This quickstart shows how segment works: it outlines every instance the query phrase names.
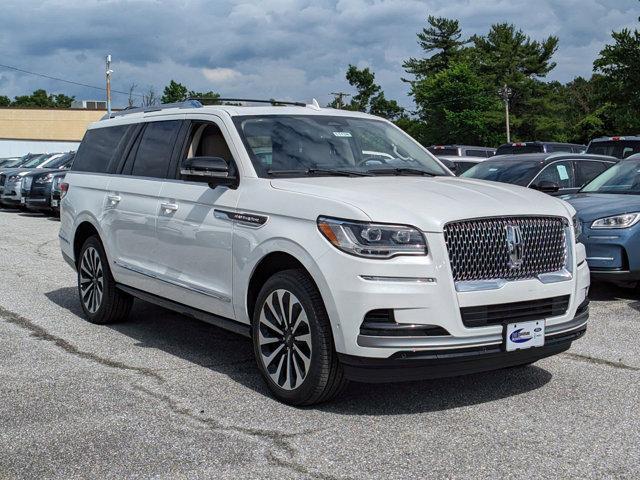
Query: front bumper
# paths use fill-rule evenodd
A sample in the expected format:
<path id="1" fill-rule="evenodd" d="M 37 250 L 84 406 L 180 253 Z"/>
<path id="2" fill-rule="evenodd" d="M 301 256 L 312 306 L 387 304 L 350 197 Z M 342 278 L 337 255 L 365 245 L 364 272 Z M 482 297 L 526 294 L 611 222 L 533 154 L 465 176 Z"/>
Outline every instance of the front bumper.
<path id="1" fill-rule="evenodd" d="M 586 249 L 587 260 L 593 278 L 610 281 L 633 281 L 640 280 L 640 223 L 628 229 L 591 229 L 586 222 L 583 226 L 583 233 L 580 238 Z"/>
<path id="2" fill-rule="evenodd" d="M 388 358 L 370 358 L 339 354 L 339 358 L 343 366 L 345 374 L 350 380 L 369 383 L 380 383 L 421 380 L 457 376 L 499 369 L 532 363 L 544 358 L 560 353 L 569 349 L 573 341 L 583 336 L 586 332 L 588 316 L 588 306 L 585 306 L 577 316 L 563 328 L 548 329 L 544 346 L 509 352 L 505 351 L 504 342 L 496 345 L 465 348 L 453 350 L 424 350 L 399 352 Z"/>

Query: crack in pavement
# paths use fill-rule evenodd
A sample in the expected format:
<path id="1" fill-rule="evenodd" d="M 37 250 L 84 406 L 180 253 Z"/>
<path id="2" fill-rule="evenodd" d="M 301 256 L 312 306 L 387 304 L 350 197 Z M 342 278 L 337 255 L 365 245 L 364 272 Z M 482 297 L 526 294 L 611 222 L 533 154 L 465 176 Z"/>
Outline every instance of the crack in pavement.
<path id="1" fill-rule="evenodd" d="M 41 243 L 36 246 L 35 253 L 39 256 L 43 258 L 52 258 L 44 252 L 41 251 L 41 249 L 50 244 L 58 240 L 56 239 L 58 238 L 54 238 Z"/>
<path id="2" fill-rule="evenodd" d="M 627 365 L 621 362 L 617 362 L 594 357 L 573 353 L 562 353 L 566 356 L 575 360 L 588 363 L 607 366 L 624 370 L 636 371 L 640 371 L 640 367 L 638 367 Z"/>
<path id="3" fill-rule="evenodd" d="M 97 363 L 103 366 L 129 371 L 153 378 L 160 383 L 165 382 L 163 378 L 152 370 L 141 367 L 134 367 L 121 362 L 102 357 L 91 352 L 81 350 L 77 347 L 66 340 L 51 334 L 45 329 L 24 316 L 0 306 L 0 316 L 7 322 L 29 331 L 31 336 L 39 340 L 47 341 L 52 343 L 66 352 L 77 357 Z"/>
<path id="4" fill-rule="evenodd" d="M 281 451 L 284 455 L 278 455 L 272 449 L 268 452 L 267 459 L 270 463 L 298 474 L 325 480 L 335 480 L 339 478 L 318 472 L 313 472 L 305 466 L 292 460 L 297 450 L 289 443 L 290 439 L 319 432 L 326 429 L 311 429 L 295 433 L 286 433 L 270 430 L 236 426 L 230 426 L 211 418 L 200 418 L 188 408 L 180 406 L 178 402 L 166 394 L 158 393 L 139 385 L 133 384 L 133 388 L 146 394 L 160 401 L 166 405 L 175 413 L 189 418 L 213 430 L 223 433 L 234 433 L 269 442 L 274 449 Z M 0 317 L 7 322 L 30 332 L 31 336 L 39 340 L 47 341 L 52 343 L 66 352 L 77 357 L 88 360 L 103 366 L 132 372 L 153 378 L 161 384 L 166 381 L 152 369 L 131 366 L 124 363 L 108 359 L 86 351 L 81 350 L 66 340 L 51 334 L 45 329 L 24 316 L 0 306 Z M 226 364 L 240 364 L 249 362 L 254 359 L 243 359 Z"/>
<path id="5" fill-rule="evenodd" d="M 222 433 L 235 433 L 270 443 L 276 449 L 282 451 L 287 458 L 283 458 L 271 450 L 267 453 L 267 460 L 274 465 L 291 471 L 295 473 L 325 480 L 336 480 L 340 478 L 318 472 L 313 472 L 305 466 L 293 460 L 297 450 L 289 443 L 289 439 L 308 435 L 326 430 L 326 428 L 310 429 L 295 433 L 283 433 L 278 431 L 245 427 L 228 425 L 209 417 L 200 417 L 190 409 L 181 405 L 173 398 L 166 394 L 155 392 L 145 387 L 134 385 L 134 389 L 152 397 L 166 405 L 171 411 L 178 415 L 185 416 L 198 423 L 207 427 L 211 430 Z"/>

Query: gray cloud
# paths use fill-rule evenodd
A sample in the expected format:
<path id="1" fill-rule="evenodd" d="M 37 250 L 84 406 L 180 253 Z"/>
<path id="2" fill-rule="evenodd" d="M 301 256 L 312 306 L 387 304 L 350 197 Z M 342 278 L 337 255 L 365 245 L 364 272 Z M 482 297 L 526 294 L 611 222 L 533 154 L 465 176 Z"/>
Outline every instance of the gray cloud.
<path id="1" fill-rule="evenodd" d="M 560 47 L 555 59 L 559 65 L 549 78 L 566 82 L 577 75 L 588 76 L 597 53 L 610 38 L 610 31 L 637 25 L 640 3 L 636 0 L 537 0 L 506 0 L 279 0 L 259 1 L 207 0 L 159 1 L 88 0 L 28 1 L 3 0 L 3 28 L 0 32 L 1 63 L 95 85 L 103 84 L 103 55 L 110 52 L 114 59 L 114 88 L 125 91 L 132 82 L 142 91 L 152 85 L 159 91 L 172 77 L 195 90 L 215 90 L 229 96 L 270 97 L 305 99 L 316 97 L 322 102 L 328 102 L 328 92 L 347 88 L 343 73 L 349 63 L 372 67 L 388 96 L 408 106 L 407 86 L 401 82 L 403 59 L 419 53 L 415 35 L 423 27 L 428 14 L 459 18 L 466 35 L 485 33 L 493 22 L 511 21 L 536 39 L 552 34 L 560 37 Z M 10 96 L 27 93 L 38 87 L 69 93 L 81 98 L 100 97 L 99 92 L 0 69 L 0 93 Z M 115 99 L 121 103 L 126 99 L 121 95 Z"/>

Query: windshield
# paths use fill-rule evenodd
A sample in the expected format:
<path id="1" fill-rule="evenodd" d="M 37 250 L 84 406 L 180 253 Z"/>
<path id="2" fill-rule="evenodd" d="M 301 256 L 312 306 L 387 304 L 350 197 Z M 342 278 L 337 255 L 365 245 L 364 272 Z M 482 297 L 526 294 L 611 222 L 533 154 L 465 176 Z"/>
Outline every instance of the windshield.
<path id="1" fill-rule="evenodd" d="M 23 168 L 34 168 L 41 164 L 44 160 L 48 158 L 50 156 L 47 154 L 43 154 L 45 155 L 40 155 L 32 158 L 20 166 Z"/>
<path id="2" fill-rule="evenodd" d="M 591 142 L 586 153 L 590 153 L 611 156 L 622 159 L 624 159 L 632 155 L 640 152 L 640 141 L 601 141 Z"/>
<path id="3" fill-rule="evenodd" d="M 271 115 L 267 116 L 241 116 L 233 119 L 259 176 L 264 177 L 280 175 L 295 176 L 318 175 L 329 175 L 337 173 L 351 173 L 359 175 L 384 175 L 405 174 L 450 175 L 439 163 L 405 133 L 383 121 L 369 119 L 311 115 Z"/>
<path id="4" fill-rule="evenodd" d="M 640 159 L 635 160 L 627 160 L 619 163 L 604 172 L 582 188 L 581 192 L 615 193 L 626 194 L 640 194 Z"/>
<path id="5" fill-rule="evenodd" d="M 46 163 L 45 166 L 47 168 L 59 168 L 67 165 L 73 159 L 74 153 L 67 153 L 58 157 L 53 160 Z"/>
<path id="6" fill-rule="evenodd" d="M 482 162 L 471 168 L 460 175 L 462 177 L 473 178 L 512 184 L 523 186 L 528 186 L 538 172 L 544 162 L 530 161 L 520 161 L 511 159 L 509 160 L 492 161 L 492 160 Z"/>

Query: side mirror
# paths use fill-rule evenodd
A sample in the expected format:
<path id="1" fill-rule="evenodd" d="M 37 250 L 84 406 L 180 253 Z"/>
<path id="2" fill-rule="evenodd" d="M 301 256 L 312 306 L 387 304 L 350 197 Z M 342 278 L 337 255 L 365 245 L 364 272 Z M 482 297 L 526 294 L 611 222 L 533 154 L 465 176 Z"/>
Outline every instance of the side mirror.
<path id="1" fill-rule="evenodd" d="M 559 191 L 560 187 L 557 183 L 549 181 L 543 180 L 536 184 L 532 185 L 531 184 L 531 188 L 535 189 L 544 193 L 555 193 Z"/>
<path id="2" fill-rule="evenodd" d="M 229 178 L 229 168 L 227 162 L 223 159 L 219 157 L 202 157 L 192 157 L 185 160 L 182 164 L 180 171 L 181 175 L 188 176 L 215 178 Z"/>
<path id="3" fill-rule="evenodd" d="M 181 175 L 189 177 L 193 180 L 207 182 L 211 188 L 215 188 L 221 185 L 225 185 L 233 189 L 237 188 L 238 184 L 238 178 L 230 175 L 229 166 L 223 158 L 203 156 L 201 157 L 192 157 L 183 161 L 180 170 Z"/>

